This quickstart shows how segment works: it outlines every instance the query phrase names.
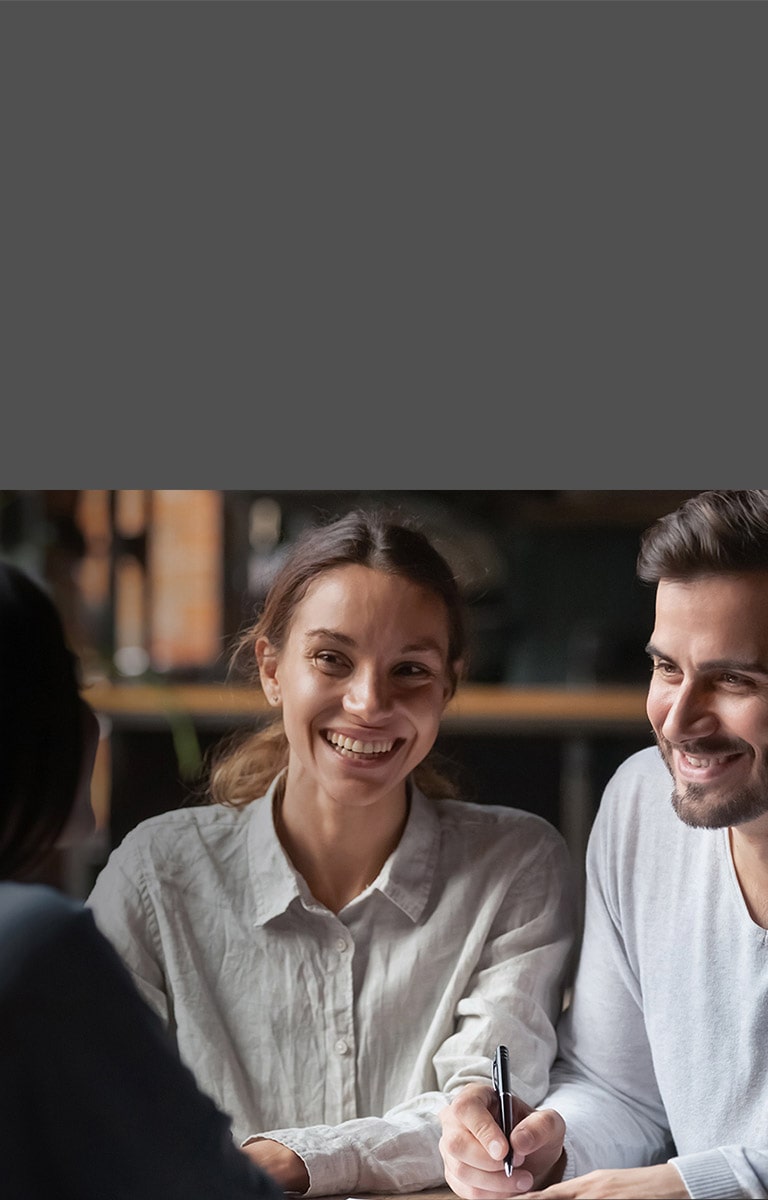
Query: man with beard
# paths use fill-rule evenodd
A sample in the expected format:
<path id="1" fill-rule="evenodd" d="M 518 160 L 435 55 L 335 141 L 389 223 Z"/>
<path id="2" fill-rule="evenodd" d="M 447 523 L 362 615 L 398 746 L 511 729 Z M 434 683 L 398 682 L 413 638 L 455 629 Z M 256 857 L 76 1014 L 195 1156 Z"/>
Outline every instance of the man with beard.
<path id="1" fill-rule="evenodd" d="M 652 668 L 646 708 L 658 744 L 626 759 L 605 789 L 589 842 L 584 937 L 571 1003 L 560 1021 L 558 1055 L 547 1096 L 536 1111 L 516 1101 L 512 1177 L 503 1171 L 504 1145 L 492 1088 L 477 1084 L 467 1085 L 442 1112 L 442 1151 L 448 1184 L 466 1200 L 491 1200 L 522 1193 L 558 1200 L 574 1198 L 768 1197 L 768 491 L 701 491 L 642 535 L 637 567 L 640 580 L 656 585 L 655 625 L 647 647 Z"/>

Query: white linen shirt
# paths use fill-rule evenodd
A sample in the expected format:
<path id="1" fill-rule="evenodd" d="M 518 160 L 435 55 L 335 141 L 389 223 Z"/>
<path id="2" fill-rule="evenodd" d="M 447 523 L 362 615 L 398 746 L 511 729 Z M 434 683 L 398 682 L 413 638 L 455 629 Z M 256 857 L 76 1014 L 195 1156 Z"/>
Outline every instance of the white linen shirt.
<path id="1" fill-rule="evenodd" d="M 499 1041 L 510 1047 L 513 1091 L 533 1106 L 544 1096 L 556 1048 L 555 1027 L 572 958 L 574 907 L 571 861 L 562 837 L 545 819 L 513 808 L 425 798 L 414 786 L 404 834 L 375 881 L 336 915 L 317 901 L 286 855 L 276 834 L 271 813 L 276 779 L 265 796 L 240 809 L 214 805 L 172 811 L 141 822 L 113 851 L 88 900 L 98 925 L 123 957 L 141 992 L 166 1023 L 200 1084 L 232 1118 L 234 1136 L 242 1142 L 255 1135 L 273 1138 L 295 1151 L 307 1165 L 311 1195 L 368 1190 L 403 1191 L 444 1183 L 438 1113 L 460 1085 L 489 1079 L 491 1054 Z"/>

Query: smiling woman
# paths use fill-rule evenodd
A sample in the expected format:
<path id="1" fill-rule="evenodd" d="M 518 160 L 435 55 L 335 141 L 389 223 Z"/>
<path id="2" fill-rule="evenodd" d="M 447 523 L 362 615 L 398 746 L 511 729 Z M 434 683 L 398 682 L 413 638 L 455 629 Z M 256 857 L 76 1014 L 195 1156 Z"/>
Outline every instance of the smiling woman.
<path id="1" fill-rule="evenodd" d="M 443 1183 L 438 1112 L 464 1082 L 489 1078 L 491 1053 L 498 1042 L 513 1044 L 515 1092 L 534 1105 L 545 1092 L 573 941 L 573 883 L 565 841 L 543 818 L 504 805 L 464 803 L 431 759 L 442 715 L 465 669 L 465 616 L 457 583 L 447 563 L 418 529 L 378 513 L 353 513 L 306 533 L 275 577 L 257 622 L 240 637 L 232 662 L 251 666 L 276 714 L 270 726 L 234 744 L 224 743 L 210 764 L 209 804 L 152 817 L 131 832 L 109 858 L 89 901 L 99 922 L 176 1038 L 182 1056 L 229 1115 L 246 1152 L 287 1189 L 317 1195 L 354 1191 L 409 1191 Z"/>

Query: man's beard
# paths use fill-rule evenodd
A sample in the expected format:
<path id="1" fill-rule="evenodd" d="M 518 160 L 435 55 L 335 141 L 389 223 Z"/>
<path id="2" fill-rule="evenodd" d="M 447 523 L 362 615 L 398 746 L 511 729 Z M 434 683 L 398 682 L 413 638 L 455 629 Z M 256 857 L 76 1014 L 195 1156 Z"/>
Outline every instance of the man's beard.
<path id="1" fill-rule="evenodd" d="M 736 826 L 756 819 L 768 813 L 768 786 L 761 789 L 755 786 L 743 785 L 723 796 L 713 797 L 711 785 L 687 783 L 681 791 L 674 774 L 670 744 L 664 739 L 655 734 L 657 746 L 674 782 L 671 798 L 673 809 L 682 822 L 692 828 L 715 829 Z M 699 749 L 698 754 L 705 756 L 705 751 Z M 724 753 L 722 749 L 710 753 Z"/>

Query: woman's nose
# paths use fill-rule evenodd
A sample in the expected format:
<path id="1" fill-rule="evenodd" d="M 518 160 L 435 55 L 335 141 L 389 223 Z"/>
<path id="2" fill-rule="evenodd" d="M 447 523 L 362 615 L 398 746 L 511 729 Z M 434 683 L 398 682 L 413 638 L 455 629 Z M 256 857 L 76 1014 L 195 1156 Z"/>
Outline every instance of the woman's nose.
<path id="1" fill-rule="evenodd" d="M 347 710 L 359 716 L 364 716 L 370 719 L 371 715 L 385 712 L 389 709 L 391 701 L 388 681 L 380 676 L 374 670 L 358 671 L 351 677 L 345 696 L 345 706 Z"/>

